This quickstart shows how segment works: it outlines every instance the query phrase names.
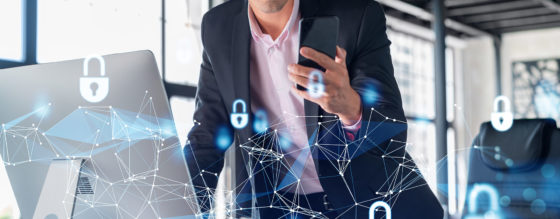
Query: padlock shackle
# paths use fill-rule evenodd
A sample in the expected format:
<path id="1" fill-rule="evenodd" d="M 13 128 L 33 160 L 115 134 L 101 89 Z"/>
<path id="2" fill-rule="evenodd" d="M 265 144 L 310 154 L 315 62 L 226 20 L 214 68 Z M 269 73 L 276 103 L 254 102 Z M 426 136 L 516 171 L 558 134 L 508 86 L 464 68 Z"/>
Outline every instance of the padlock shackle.
<path id="1" fill-rule="evenodd" d="M 309 81 L 314 83 L 314 75 L 317 79 L 318 84 L 319 83 L 323 83 L 323 76 L 321 72 L 317 70 L 313 70 L 310 74 L 309 79 Z"/>
<path id="2" fill-rule="evenodd" d="M 105 76 L 106 73 L 105 64 L 103 57 L 99 55 L 90 55 L 84 59 L 83 66 L 83 74 L 84 76 L 88 76 L 89 74 L 89 62 L 93 59 L 94 59 L 98 60 L 100 67 L 100 74 L 101 76 Z"/>
<path id="3" fill-rule="evenodd" d="M 374 219 L 375 217 L 375 209 L 376 209 L 379 207 L 385 208 L 384 209 L 386 213 L 386 219 L 391 219 L 392 217 L 391 209 L 389 205 L 386 202 L 382 201 L 376 201 L 370 206 L 369 211 L 369 219 Z"/>
<path id="4" fill-rule="evenodd" d="M 498 194 L 495 188 L 488 184 L 475 184 L 469 195 L 469 201 L 468 205 L 469 209 L 469 213 L 473 214 L 476 213 L 477 207 L 477 199 L 479 194 L 481 193 L 485 193 L 488 195 L 490 203 L 490 207 L 489 211 L 491 211 L 495 212 L 499 210 L 498 201 Z"/>
<path id="5" fill-rule="evenodd" d="M 232 109 L 233 107 L 232 111 L 233 113 L 237 113 L 237 104 L 241 104 L 242 105 L 242 109 L 243 113 L 246 113 L 247 112 L 246 108 L 246 104 L 242 99 L 238 99 L 234 101 L 233 104 Z"/>
<path id="6" fill-rule="evenodd" d="M 504 109 L 503 107 L 504 112 L 511 112 L 511 103 L 509 99 L 505 96 L 497 96 L 494 101 L 493 108 L 494 112 L 499 112 L 499 103 L 502 102 L 503 102 Z"/>

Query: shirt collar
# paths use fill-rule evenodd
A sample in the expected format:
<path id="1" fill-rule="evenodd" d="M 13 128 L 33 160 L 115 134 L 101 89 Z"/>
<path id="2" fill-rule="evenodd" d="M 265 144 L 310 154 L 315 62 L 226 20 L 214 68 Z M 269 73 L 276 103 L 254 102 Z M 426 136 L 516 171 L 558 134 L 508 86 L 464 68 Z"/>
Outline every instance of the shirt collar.
<path id="1" fill-rule="evenodd" d="M 249 25 L 253 39 L 257 42 L 261 42 L 265 43 L 269 47 L 273 46 L 277 44 L 281 44 L 290 33 L 297 20 L 299 14 L 299 10 L 300 0 L 294 0 L 292 12 L 290 17 L 282 32 L 274 42 L 270 35 L 263 33 L 259 25 L 249 4 L 247 4 L 248 10 Z"/>

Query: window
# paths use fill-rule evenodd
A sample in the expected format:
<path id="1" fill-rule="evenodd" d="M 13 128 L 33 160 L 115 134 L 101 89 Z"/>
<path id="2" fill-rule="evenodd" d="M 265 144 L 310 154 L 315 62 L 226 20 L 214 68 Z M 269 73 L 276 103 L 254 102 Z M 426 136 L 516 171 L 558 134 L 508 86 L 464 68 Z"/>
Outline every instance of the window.
<path id="1" fill-rule="evenodd" d="M 181 88 L 193 87 L 197 85 L 202 57 L 202 42 L 200 38 L 200 29 L 203 14 L 209 9 L 209 1 L 187 0 L 182 1 L 165 1 L 165 31 L 165 67 L 164 80 L 167 85 L 172 84 L 177 85 Z M 179 138 L 182 144 L 185 145 L 187 139 L 187 135 L 193 124 L 192 116 L 195 110 L 194 93 L 186 95 L 182 94 L 175 94 L 170 92 L 170 102 Z"/>
<path id="2" fill-rule="evenodd" d="M 23 2 L 20 0 L 11 0 L 9 1 L 0 1 L 0 30 L 3 30 L 0 34 L 0 60 L 22 62 L 24 61 L 23 42 Z M 0 218 L 20 218 L 20 212 L 5 168 L 1 155 L 0 158 Z"/>
<path id="3" fill-rule="evenodd" d="M 198 79 L 200 67 L 202 60 L 202 43 L 200 37 L 200 28 L 202 16 L 208 9 L 208 1 L 187 0 L 185 1 L 166 1 L 166 57 L 165 61 L 166 67 L 165 81 L 171 83 L 190 85 L 196 86 Z"/>
<path id="4" fill-rule="evenodd" d="M 159 67 L 163 64 L 159 61 L 161 56 L 161 2 L 150 0 L 135 0 L 103 1 L 97 0 L 83 1 L 51 0 L 49 1 L 38 1 L 38 6 L 37 56 L 38 62 L 47 62 L 81 58 L 93 54 L 106 54 L 148 49 L 154 53 Z"/>
<path id="5" fill-rule="evenodd" d="M 0 29 L 2 32 L 0 35 L 0 60 L 23 61 L 23 30 L 22 26 L 23 22 L 23 2 L 20 0 L 11 0 L 7 1 L 0 1 Z"/>
<path id="6" fill-rule="evenodd" d="M 391 51 L 395 73 L 395 77 L 399 85 L 403 101 L 403 105 L 409 126 L 407 143 L 408 142 L 407 150 L 413 158 L 433 191 L 437 191 L 437 182 L 436 180 L 437 170 L 436 166 L 438 161 L 436 155 L 435 128 L 435 84 L 434 61 L 434 47 L 433 42 L 424 39 L 400 32 L 392 30 L 387 31 L 389 37 L 392 42 Z M 454 110 L 453 106 L 454 100 L 454 86 L 453 71 L 454 67 L 453 50 L 447 49 L 446 54 L 447 66 L 446 64 L 447 96 L 447 119 L 450 125 L 454 117 Z M 454 132 L 451 126 L 448 132 L 448 139 L 449 143 L 454 143 Z"/>

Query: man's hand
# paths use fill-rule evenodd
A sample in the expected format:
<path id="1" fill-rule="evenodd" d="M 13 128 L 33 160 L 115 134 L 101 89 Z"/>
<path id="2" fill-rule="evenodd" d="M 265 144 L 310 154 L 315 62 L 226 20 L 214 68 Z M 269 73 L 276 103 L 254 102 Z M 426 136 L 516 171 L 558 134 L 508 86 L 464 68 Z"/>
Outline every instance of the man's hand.
<path id="1" fill-rule="evenodd" d="M 304 98 L 321 106 L 322 109 L 329 113 L 336 114 L 341 120 L 344 125 L 351 125 L 356 123 L 361 117 L 361 100 L 359 94 L 351 87 L 346 62 L 346 51 L 337 46 L 337 53 L 334 61 L 328 56 L 309 47 L 304 47 L 300 49 L 301 55 L 315 62 L 324 68 L 326 72 L 322 73 L 325 90 L 322 96 L 318 98 L 311 97 L 307 91 L 298 90 L 295 86 L 291 87 L 293 91 Z M 312 71 L 317 71 L 319 70 L 296 64 L 290 64 L 288 68 L 290 80 L 304 87 L 308 88 L 309 78 Z"/>

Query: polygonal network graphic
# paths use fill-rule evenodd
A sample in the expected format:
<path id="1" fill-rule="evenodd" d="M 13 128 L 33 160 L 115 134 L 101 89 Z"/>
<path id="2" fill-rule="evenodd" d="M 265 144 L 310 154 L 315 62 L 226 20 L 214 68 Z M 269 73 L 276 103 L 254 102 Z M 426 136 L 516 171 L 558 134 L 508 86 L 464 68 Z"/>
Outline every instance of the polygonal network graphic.
<path id="1" fill-rule="evenodd" d="M 33 163 L 48 165 L 52 160 L 67 159 L 85 159 L 79 167 L 80 171 L 76 193 L 65 194 L 75 200 L 72 215 L 64 215 L 68 218 L 162 218 L 190 215 L 180 214 L 176 212 L 196 212 L 196 201 L 192 195 L 192 187 L 189 183 L 181 146 L 178 140 L 174 124 L 170 116 L 160 117 L 147 90 L 136 112 L 126 110 L 111 106 L 80 106 L 53 125 L 46 126 L 43 122 L 54 112 L 57 103 L 49 103 L 29 113 L 2 124 L 0 132 L 0 141 L 3 163 L 8 168 L 15 168 Z M 184 209 L 169 213 L 162 205 L 170 205 Z M 64 178 L 59 183 L 67 183 Z"/>
<path id="2" fill-rule="evenodd" d="M 410 156 L 405 155 L 406 150 L 411 144 L 392 138 L 405 131 L 407 127 L 406 122 L 391 118 L 385 116 L 372 107 L 368 117 L 374 116 L 386 119 L 376 122 L 363 118 L 361 129 L 364 129 L 366 134 L 351 140 L 343 136 L 335 141 L 322 143 L 321 139 L 326 136 L 310 136 L 309 146 L 294 150 L 289 133 L 294 129 L 305 132 L 306 127 L 287 127 L 287 120 L 298 119 L 304 119 L 305 116 L 295 115 L 284 113 L 284 119 L 268 122 L 269 127 L 256 134 L 248 139 L 242 140 L 239 146 L 248 159 L 248 165 L 241 168 L 246 168 L 249 176 L 230 190 L 226 191 L 225 203 L 227 216 L 246 217 L 254 216 L 255 212 L 262 208 L 282 209 L 286 212 L 285 218 L 297 218 L 302 215 L 315 218 L 329 218 L 322 212 L 318 212 L 302 206 L 310 206 L 310 202 L 318 200 L 305 200 L 305 191 L 302 185 L 302 174 L 305 167 L 313 160 L 307 159 L 310 154 L 316 158 L 328 160 L 337 173 L 336 177 L 340 177 L 345 182 L 346 188 L 339 188 L 340 193 L 351 193 L 355 198 L 353 204 L 340 209 L 331 209 L 332 211 L 343 212 L 352 211 L 358 208 L 369 209 L 372 202 L 387 203 L 389 207 L 398 202 L 401 194 L 422 186 L 427 186 L 418 168 Z M 371 153 L 372 148 L 375 154 L 369 155 L 382 159 L 387 165 L 382 173 L 370 173 L 386 178 L 385 183 L 376 190 L 377 198 L 360 200 L 356 197 L 359 192 L 354 189 L 356 185 L 350 177 L 343 174 L 352 172 L 348 170 L 352 160 L 366 153 Z M 205 183 L 204 185 L 195 185 L 199 200 L 205 200 L 203 204 L 211 206 L 216 203 L 217 191 Z M 321 116 L 322 122 L 318 123 L 324 135 L 336 135 L 341 130 L 335 130 L 338 126 L 327 125 L 335 123 L 339 120 L 336 116 Z M 258 191 L 233 195 L 234 191 L 246 187 L 251 187 L 256 177 L 261 177 L 270 187 L 264 191 Z M 269 205 L 263 206 L 256 205 L 250 209 L 245 209 L 237 203 L 253 200 L 258 200 L 267 196 L 272 196 Z M 218 177 L 218 173 L 203 169 L 199 169 L 200 174 L 192 176 L 194 181 L 209 176 Z M 214 206 L 206 212 L 200 212 L 212 216 L 218 211 Z M 237 139 L 239 136 L 229 137 L 216 136 L 229 139 L 228 146 L 232 139 Z M 204 121 L 197 121 L 197 125 L 204 125 Z M 380 213 L 384 208 L 377 208 L 376 212 Z M 383 147 L 379 145 L 383 143 L 387 143 Z M 192 150 L 184 153 L 193 153 Z"/>

